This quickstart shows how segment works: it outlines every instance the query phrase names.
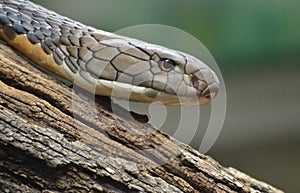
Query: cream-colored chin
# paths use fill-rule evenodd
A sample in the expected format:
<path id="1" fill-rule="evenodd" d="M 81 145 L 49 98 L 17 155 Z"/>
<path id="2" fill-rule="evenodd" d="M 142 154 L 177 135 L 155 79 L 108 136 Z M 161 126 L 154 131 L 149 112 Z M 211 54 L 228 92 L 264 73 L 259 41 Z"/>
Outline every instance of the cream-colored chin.
<path id="1" fill-rule="evenodd" d="M 194 97 L 182 96 L 178 97 L 177 95 L 165 93 L 165 92 L 155 90 L 151 88 L 147 88 L 138 86 L 134 86 L 126 83 L 122 83 L 114 81 L 93 78 L 93 77 L 88 75 L 84 76 L 84 74 L 79 74 L 74 76 L 74 84 L 92 93 L 99 95 L 107 96 L 125 100 L 128 100 L 136 102 L 149 103 L 156 103 L 154 102 L 161 103 L 167 105 L 177 106 L 181 105 L 188 106 L 200 105 L 208 103 L 211 100 L 201 97 L 197 97 L 197 95 Z"/>

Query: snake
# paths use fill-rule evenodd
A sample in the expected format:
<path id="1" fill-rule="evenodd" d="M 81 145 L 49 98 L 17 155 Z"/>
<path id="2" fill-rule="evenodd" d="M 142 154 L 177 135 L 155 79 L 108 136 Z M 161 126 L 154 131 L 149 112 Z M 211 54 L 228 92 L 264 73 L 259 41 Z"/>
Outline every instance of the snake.
<path id="1" fill-rule="evenodd" d="M 123 36 L 88 26 L 63 16 L 27 0 L 0 0 L 0 38 L 29 60 L 43 69 L 75 84 L 86 90 L 93 92 L 97 95 L 107 96 L 136 102 L 147 103 L 158 102 L 168 105 L 201 105 L 207 103 L 216 96 L 220 87 L 220 82 L 215 72 L 199 59 L 189 54 L 129 37 Z"/>

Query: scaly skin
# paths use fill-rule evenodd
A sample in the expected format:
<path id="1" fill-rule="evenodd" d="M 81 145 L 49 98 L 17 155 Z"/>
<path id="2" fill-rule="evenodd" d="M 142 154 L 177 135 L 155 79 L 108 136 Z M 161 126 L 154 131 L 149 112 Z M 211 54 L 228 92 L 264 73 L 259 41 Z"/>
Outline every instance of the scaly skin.
<path id="1" fill-rule="evenodd" d="M 139 102 L 154 102 L 159 101 L 168 105 L 192 105 L 205 104 L 216 95 L 219 87 L 219 82 L 217 77 L 213 71 L 201 61 L 194 57 L 182 52 L 173 50 L 160 46 L 151 44 L 127 37 L 117 35 L 90 27 L 84 25 L 80 23 L 59 15 L 40 6 L 32 3 L 26 0 L 0 0 L 0 37 L 9 44 L 29 59 L 38 65 L 55 74 L 76 84 L 85 89 L 100 95 L 116 97 Z"/>

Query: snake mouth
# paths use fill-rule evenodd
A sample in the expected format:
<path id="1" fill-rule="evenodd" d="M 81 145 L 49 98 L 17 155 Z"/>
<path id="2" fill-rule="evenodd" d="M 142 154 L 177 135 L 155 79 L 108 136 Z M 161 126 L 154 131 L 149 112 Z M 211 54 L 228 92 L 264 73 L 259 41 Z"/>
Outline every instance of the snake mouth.
<path id="1" fill-rule="evenodd" d="M 203 76 L 203 73 L 196 73 L 191 76 L 191 81 L 192 85 L 197 91 L 200 102 L 200 104 L 205 104 L 209 102 L 211 100 L 217 95 L 219 88 L 219 81 L 217 77 L 214 72 L 210 71 L 209 73 L 206 73 L 206 76 Z"/>
<path id="2" fill-rule="evenodd" d="M 190 106 L 201 105 L 209 103 L 213 98 L 215 98 L 219 90 L 219 85 L 220 87 L 219 81 L 216 75 L 212 71 L 210 78 L 202 79 L 204 78 L 199 78 L 195 75 L 190 76 L 190 84 L 192 85 L 186 87 L 186 92 L 182 93 L 179 92 L 178 88 L 170 92 L 165 92 L 165 90 L 159 90 L 152 88 L 141 86 L 135 86 L 133 90 L 133 96 L 137 96 L 137 98 L 142 97 L 149 102 L 156 102 L 158 101 L 163 104 L 175 106 L 181 105 L 186 106 Z M 131 100 L 135 101 L 135 97 L 133 97 Z"/>
<path id="3" fill-rule="evenodd" d="M 219 85 L 215 83 L 211 83 L 213 84 L 208 85 L 206 89 L 202 92 L 201 93 L 199 97 L 201 98 L 199 99 L 201 99 L 207 103 L 211 100 L 216 97 L 217 94 L 219 89 Z"/>

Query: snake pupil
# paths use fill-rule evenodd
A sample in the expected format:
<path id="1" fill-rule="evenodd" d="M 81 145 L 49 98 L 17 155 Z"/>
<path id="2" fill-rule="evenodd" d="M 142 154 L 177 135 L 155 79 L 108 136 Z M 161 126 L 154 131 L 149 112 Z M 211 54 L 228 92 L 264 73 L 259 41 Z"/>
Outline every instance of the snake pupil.
<path id="1" fill-rule="evenodd" d="M 161 61 L 160 66 L 161 69 L 165 71 L 169 71 L 173 69 L 175 66 L 174 62 L 173 61 L 168 59 L 163 59 L 165 60 Z"/>

